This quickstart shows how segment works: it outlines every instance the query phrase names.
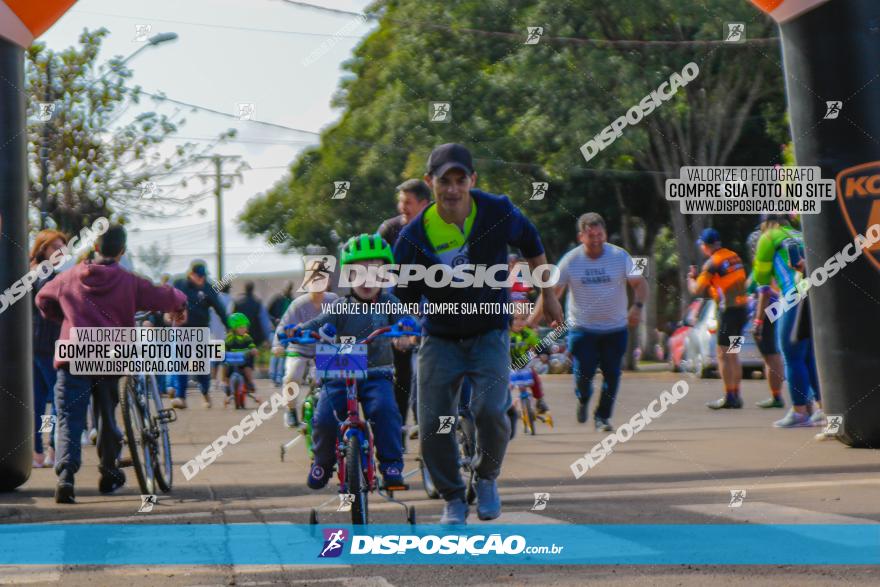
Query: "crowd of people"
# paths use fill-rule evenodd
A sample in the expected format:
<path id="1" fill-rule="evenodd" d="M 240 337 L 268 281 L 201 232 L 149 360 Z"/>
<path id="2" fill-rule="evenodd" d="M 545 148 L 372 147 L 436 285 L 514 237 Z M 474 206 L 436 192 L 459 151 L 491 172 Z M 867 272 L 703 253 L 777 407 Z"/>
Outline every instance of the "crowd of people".
<path id="1" fill-rule="evenodd" d="M 464 524 L 469 515 L 455 435 L 436 433 L 428 423 L 456 413 L 463 402 L 473 417 L 478 452 L 473 462 L 478 518 L 495 520 L 502 511 L 497 482 L 516 421 L 509 384 L 512 370 L 528 370 L 538 413 L 548 411 L 539 377 L 552 369 L 547 353 L 533 353 L 539 345 L 537 326 L 565 327 L 579 423 L 586 423 L 596 372 L 602 369 L 602 386 L 591 417 L 596 431 L 614 431 L 612 420 L 629 333 L 641 321 L 649 285 L 627 251 L 607 242 L 606 222 L 600 215 L 589 211 L 576 219 L 577 245 L 557 261 L 559 281 L 546 287 L 517 276 L 510 288 L 431 286 L 421 280 L 393 290 L 365 283 L 340 296 L 329 291 L 331 281 L 320 260 L 311 261 L 306 294 L 294 299 L 290 283 L 266 304 L 256 297 L 254 283 L 245 283 L 243 296 L 231 298 L 228 284 L 215 290 L 203 261 L 193 261 L 184 277 L 155 285 L 120 266 L 126 243 L 125 229 L 116 224 L 98 238 L 92 256 L 66 271 L 37 282 L 34 292 L 34 329 L 35 467 L 53 466 L 58 476 L 56 502 L 74 502 L 74 476 L 81 463 L 81 436 L 88 436 L 86 420 L 90 398 L 100 460 L 100 492 L 112 493 L 126 481 L 118 463 L 121 436 L 114 425 L 117 377 L 72 375 L 64 361 L 53 361 L 54 341 L 66 338 L 71 326 L 134 326 L 136 311 L 151 311 L 143 325 L 211 328 L 226 341 L 227 349 L 246 356 L 243 373 L 253 393 L 254 358 L 259 348 L 272 346 L 269 375 L 276 385 L 304 385 L 315 356 L 311 345 L 284 345 L 282 339 L 332 323 L 338 335 L 363 338 L 378 327 L 396 323 L 403 315 L 375 313 L 373 302 L 398 302 L 425 309 L 425 304 L 504 304 L 510 300 L 534 302 L 533 312 L 486 312 L 478 315 L 419 313 L 420 332 L 410 336 L 369 346 L 367 378 L 360 387 L 360 399 L 373 431 L 384 486 L 401 486 L 408 415 L 413 412 L 412 440 L 418 439 L 424 464 L 444 501 L 441 524 Z M 383 222 L 373 234 L 353 235 L 341 249 L 340 266 L 402 264 L 425 266 L 506 265 L 515 276 L 522 265 L 533 271 L 548 263 L 538 229 L 507 197 L 477 190 L 477 175 L 470 152 L 460 144 L 444 144 L 431 151 L 424 177 L 406 181 L 397 187 L 398 215 Z M 806 309 L 783 315 L 779 325 L 761 319 L 772 296 L 789 291 L 804 268 L 801 236 L 785 217 L 765 217 L 755 243 L 754 268 L 750 279 L 738 254 L 723 247 L 717 230 L 705 229 L 698 244 L 708 259 L 700 272 L 692 267 L 687 285 L 692 295 L 712 295 L 718 302 L 718 359 L 725 395 L 708 406 L 713 409 L 741 409 L 739 355 L 727 352 L 748 321 L 750 294 L 758 297 L 752 328 L 767 361 L 772 397 L 761 407 L 780 407 L 783 369 L 794 407 L 776 426 L 807 426 L 822 418 Z M 312 425 L 314 456 L 306 481 L 313 490 L 325 487 L 333 474 L 337 422 L 345 417 L 345 385 L 328 380 L 322 387 Z M 30 264 L 38 264 L 67 242 L 63 233 L 46 229 L 35 236 Z M 159 377 L 175 409 L 187 409 L 188 375 Z M 44 447 L 39 429 L 47 404 L 53 401 L 58 425 L 49 447 Z M 284 425 L 300 427 L 301 392 L 288 408 Z M 196 375 L 204 407 L 211 408 L 211 375 Z M 218 369 L 212 377 L 221 385 L 230 372 Z"/>

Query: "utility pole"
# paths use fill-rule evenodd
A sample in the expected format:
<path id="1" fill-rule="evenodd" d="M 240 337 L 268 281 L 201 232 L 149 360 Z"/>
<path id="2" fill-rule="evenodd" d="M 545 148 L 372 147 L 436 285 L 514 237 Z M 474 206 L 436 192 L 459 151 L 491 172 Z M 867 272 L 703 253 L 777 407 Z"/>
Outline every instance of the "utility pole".
<path id="1" fill-rule="evenodd" d="M 213 155 L 199 157 L 196 159 L 203 160 L 211 160 L 214 165 L 214 175 L 202 174 L 198 175 L 204 180 L 211 179 L 215 180 L 215 190 L 217 223 L 216 232 L 218 279 L 222 279 L 224 275 L 223 256 L 223 213 L 222 198 L 225 179 L 242 178 L 239 172 L 223 174 L 223 163 L 228 160 L 233 161 L 240 160 L 240 156 L 233 156 Z"/>

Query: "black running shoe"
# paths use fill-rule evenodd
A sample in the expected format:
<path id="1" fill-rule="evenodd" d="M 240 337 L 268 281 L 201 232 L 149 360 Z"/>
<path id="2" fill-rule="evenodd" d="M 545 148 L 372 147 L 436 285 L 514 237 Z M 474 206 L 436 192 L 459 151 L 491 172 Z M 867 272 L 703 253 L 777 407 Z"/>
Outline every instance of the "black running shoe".
<path id="1" fill-rule="evenodd" d="M 59 504 L 76 504 L 75 498 L 74 487 L 73 483 L 64 482 L 60 482 L 56 485 L 55 494 L 55 502 Z"/>
<path id="2" fill-rule="evenodd" d="M 585 423 L 587 419 L 587 403 L 579 398 L 578 401 L 578 405 L 576 415 L 578 423 Z"/>
<path id="3" fill-rule="evenodd" d="M 120 468 L 110 469 L 100 469 L 101 475 L 99 482 L 99 492 L 103 494 L 111 494 L 124 486 L 126 479 L 124 472 Z"/>

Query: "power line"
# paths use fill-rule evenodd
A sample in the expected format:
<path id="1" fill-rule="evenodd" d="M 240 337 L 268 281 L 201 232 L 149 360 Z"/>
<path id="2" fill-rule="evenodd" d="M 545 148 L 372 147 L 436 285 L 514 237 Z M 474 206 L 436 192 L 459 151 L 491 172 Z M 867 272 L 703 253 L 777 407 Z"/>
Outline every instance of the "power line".
<path id="1" fill-rule="evenodd" d="M 232 118 L 238 121 L 244 122 L 245 121 L 266 126 L 308 134 L 320 136 L 319 132 L 300 129 L 266 121 L 254 120 L 243 120 L 238 116 L 225 112 L 175 99 L 162 95 L 141 90 L 140 93 L 150 96 L 161 101 L 165 101 L 223 116 L 228 118 Z"/>
<path id="2" fill-rule="evenodd" d="M 175 136 L 173 137 L 166 137 L 166 140 L 182 140 L 205 141 L 219 141 L 220 144 L 227 143 L 240 143 L 263 144 L 316 144 L 314 140 L 289 140 L 285 141 L 281 140 L 256 140 L 220 138 L 214 137 L 197 137 Z"/>
<path id="3" fill-rule="evenodd" d="M 356 16 L 369 18 L 373 18 L 371 16 L 356 12 L 337 9 L 327 7 L 294 0 L 280 0 L 284 3 L 307 8 L 351 16 Z"/>
<path id="4" fill-rule="evenodd" d="M 758 45 L 762 46 L 779 44 L 780 38 L 774 37 L 747 39 L 734 43 L 722 40 L 648 40 L 603 39 L 570 37 L 560 37 L 541 35 L 541 42 L 555 42 L 598 47 L 612 47 L 622 49 L 677 47 L 741 46 Z M 524 33 L 520 33 L 500 31 L 491 31 L 480 29 L 457 27 L 448 25 L 402 19 L 388 18 L 392 23 L 418 26 L 454 32 L 460 32 L 491 37 L 511 38 L 520 41 L 524 40 Z M 330 8 L 296 0 L 280 0 L 287 4 L 351 16 L 358 16 L 365 19 L 378 20 L 383 17 L 372 14 L 366 14 Z"/>
<path id="5" fill-rule="evenodd" d="M 318 37 L 329 37 L 355 39 L 360 39 L 360 36 L 346 35 L 341 35 L 333 33 L 321 33 L 258 28 L 195 22 L 160 18 L 117 14 L 78 9 L 74 8 L 69 12 L 113 17 L 126 19 L 137 20 L 144 23 L 159 22 L 182 24 L 194 26 L 251 32 L 283 34 Z"/>

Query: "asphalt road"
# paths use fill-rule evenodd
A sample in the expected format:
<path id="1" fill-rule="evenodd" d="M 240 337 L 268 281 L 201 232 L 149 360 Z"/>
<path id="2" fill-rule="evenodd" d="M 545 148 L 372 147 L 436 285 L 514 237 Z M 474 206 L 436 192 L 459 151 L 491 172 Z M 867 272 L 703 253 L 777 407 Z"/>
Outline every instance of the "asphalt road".
<path id="1" fill-rule="evenodd" d="M 604 437 L 589 424 L 576 424 L 570 375 L 544 378 L 548 401 L 555 419 L 554 429 L 541 425 L 533 438 L 518 434 L 509 447 L 500 484 L 505 509 L 500 524 L 633 524 L 794 523 L 815 524 L 880 523 L 879 479 L 876 474 L 880 458 L 876 451 L 851 449 L 834 441 L 815 441 L 816 428 L 781 430 L 769 426 L 784 410 L 762 410 L 752 405 L 767 394 L 765 380 L 744 381 L 745 410 L 710 412 L 703 404 L 719 395 L 720 381 L 687 379 L 689 394 L 578 481 L 572 474 L 569 465 Z M 0 523 L 56 524 L 61 523 L 307 523 L 310 509 L 329 501 L 321 523 L 345 523 L 344 514 L 336 514 L 334 489 L 313 492 L 304 487 L 308 464 L 304 448 L 298 443 L 280 461 L 280 445 L 295 436 L 284 426 L 279 412 L 190 481 L 185 480 L 178 467 L 240 420 L 245 413 L 223 408 L 217 395 L 211 410 L 194 401 L 172 426 L 176 467 L 173 493 L 162 495 L 151 513 L 138 513 L 142 498 L 130 469 L 128 486 L 111 497 L 97 492 L 96 456 L 93 447 L 85 447 L 85 463 L 77 478 L 77 505 L 59 506 L 53 502 L 54 473 L 47 469 L 35 469 L 29 481 L 15 492 L 0 495 Z M 540 584 L 581 585 L 587 582 L 603 585 L 704 585 L 713 580 L 752 585 L 830 585 L 879 582 L 880 570 L 866 567 L 718 566 L 699 565 L 554 567 L 542 566 L 407 566 L 261 567 L 237 566 L 77 567 L 68 566 L 0 567 L 0 584 L 134 585 L 437 585 Z M 667 372 L 625 373 L 613 421 L 623 423 L 682 376 Z M 414 474 L 411 489 L 396 496 L 417 508 L 420 523 L 438 522 L 441 503 L 428 499 Z M 405 523 L 400 507 L 372 500 L 372 523 Z M 532 511 L 535 492 L 551 494 L 546 510 Z M 731 490 L 746 490 L 742 507 L 730 508 Z M 412 442 L 407 455 L 407 471 L 415 470 L 418 447 Z M 272 390 L 264 380 L 259 387 L 264 399 Z M 149 541 L 161 549 L 161 535 Z M 468 521 L 480 525 L 473 513 Z"/>

